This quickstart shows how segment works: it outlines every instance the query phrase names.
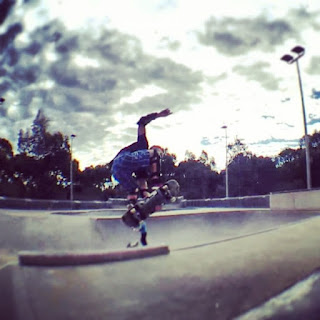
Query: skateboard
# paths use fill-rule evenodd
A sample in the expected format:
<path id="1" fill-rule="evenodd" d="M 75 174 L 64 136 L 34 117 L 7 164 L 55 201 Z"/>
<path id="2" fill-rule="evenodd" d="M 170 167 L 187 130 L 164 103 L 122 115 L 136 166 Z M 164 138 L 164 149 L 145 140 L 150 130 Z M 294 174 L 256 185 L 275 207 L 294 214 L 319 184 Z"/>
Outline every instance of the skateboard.
<path id="1" fill-rule="evenodd" d="M 179 193 L 180 188 L 179 184 L 175 179 L 171 179 L 162 186 L 153 191 L 148 198 L 139 201 L 122 216 L 122 221 L 128 226 L 132 228 L 138 228 L 140 221 L 145 220 L 153 213 L 156 211 L 156 207 L 163 204 L 167 202 L 174 202 Z"/>

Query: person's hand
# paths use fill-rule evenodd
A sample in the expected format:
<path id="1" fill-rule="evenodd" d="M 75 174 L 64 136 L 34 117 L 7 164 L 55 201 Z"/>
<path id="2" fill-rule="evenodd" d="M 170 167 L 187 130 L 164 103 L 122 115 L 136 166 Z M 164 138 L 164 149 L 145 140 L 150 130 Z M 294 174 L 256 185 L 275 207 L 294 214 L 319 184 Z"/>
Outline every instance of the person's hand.
<path id="1" fill-rule="evenodd" d="M 168 109 L 165 109 L 159 112 L 157 116 L 160 117 L 165 117 L 173 113 L 169 110 L 171 109 L 166 108 Z"/>

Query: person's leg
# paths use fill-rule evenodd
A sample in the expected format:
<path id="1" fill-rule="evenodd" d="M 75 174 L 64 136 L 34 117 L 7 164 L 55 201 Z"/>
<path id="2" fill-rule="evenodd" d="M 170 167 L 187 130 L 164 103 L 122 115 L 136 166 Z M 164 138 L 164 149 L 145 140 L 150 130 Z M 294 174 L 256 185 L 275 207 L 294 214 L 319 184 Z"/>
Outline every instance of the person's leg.
<path id="1" fill-rule="evenodd" d="M 147 244 L 147 228 L 146 223 L 145 221 L 141 221 L 140 224 L 139 230 L 141 235 L 140 239 L 140 243 L 144 246 L 148 245 Z"/>
<path id="2" fill-rule="evenodd" d="M 127 198 L 129 207 L 130 207 L 134 206 L 137 200 L 138 196 L 138 186 L 136 181 L 137 180 L 133 178 L 131 169 L 123 165 L 123 163 L 124 159 L 116 159 L 113 167 L 113 171 L 112 173 L 114 177 L 119 183 L 127 192 Z"/>
<path id="3" fill-rule="evenodd" d="M 149 188 L 148 187 L 148 183 L 146 178 L 137 178 L 137 182 L 139 191 L 139 197 L 144 198 L 146 198 L 150 196 Z"/>
<path id="4" fill-rule="evenodd" d="M 150 149 L 150 187 L 154 189 L 155 188 L 159 187 L 162 185 L 160 176 L 161 174 L 161 157 L 160 152 L 159 150 L 155 148 L 156 149 Z"/>
<path id="5" fill-rule="evenodd" d="M 136 191 L 132 191 L 128 193 L 127 198 L 128 203 L 129 207 L 131 207 L 135 205 L 137 201 L 138 197 L 138 192 Z"/>
<path id="6" fill-rule="evenodd" d="M 145 198 L 149 196 L 150 195 L 148 185 L 148 181 L 150 169 L 150 157 L 151 151 L 149 150 L 143 149 L 145 150 L 139 150 L 131 154 L 132 160 L 132 166 L 136 176 L 136 181 L 138 186 L 139 192 L 139 196 L 143 198 Z"/>

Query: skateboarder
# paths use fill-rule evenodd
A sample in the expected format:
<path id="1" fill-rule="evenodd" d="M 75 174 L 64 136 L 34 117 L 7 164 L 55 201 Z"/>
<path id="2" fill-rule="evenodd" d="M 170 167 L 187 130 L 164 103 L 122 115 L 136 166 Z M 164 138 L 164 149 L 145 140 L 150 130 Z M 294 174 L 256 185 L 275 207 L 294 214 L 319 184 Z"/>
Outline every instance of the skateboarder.
<path id="1" fill-rule="evenodd" d="M 146 135 L 146 125 L 157 118 L 169 116 L 172 112 L 168 109 L 165 109 L 157 113 L 152 113 L 142 117 L 138 122 L 138 137 L 136 142 L 122 149 L 111 162 L 111 171 L 114 177 L 128 193 L 127 199 L 128 199 L 130 205 L 134 205 L 139 197 L 144 198 L 148 197 L 152 188 L 160 186 L 160 160 L 164 150 L 159 146 L 154 146 L 150 148 Z M 146 246 L 146 228 L 145 223 L 143 223 L 140 230 L 141 234 L 141 243 Z M 148 185 L 148 179 L 150 176 L 150 185 Z"/>

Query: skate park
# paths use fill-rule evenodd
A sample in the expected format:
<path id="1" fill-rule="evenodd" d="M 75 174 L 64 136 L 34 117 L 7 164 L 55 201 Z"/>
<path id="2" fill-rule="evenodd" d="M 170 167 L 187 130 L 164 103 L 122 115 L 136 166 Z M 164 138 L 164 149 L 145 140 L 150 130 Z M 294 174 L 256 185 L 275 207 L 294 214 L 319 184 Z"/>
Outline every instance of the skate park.
<path id="1" fill-rule="evenodd" d="M 148 220 L 148 246 L 126 249 L 126 243 L 138 239 L 139 234 L 123 225 L 120 218 L 124 208 L 122 203 L 94 203 L 92 209 L 88 208 L 88 203 L 74 202 L 72 210 L 67 208 L 70 204 L 29 201 L 25 208 L 16 208 L 5 199 L 1 199 L 0 219 L 1 237 L 0 277 L 1 285 L 1 312 L 5 319 L 225 319 L 316 319 L 319 312 L 319 280 L 318 269 L 320 264 L 319 237 L 320 217 L 319 190 L 273 194 L 263 197 L 184 201 L 178 204 L 165 206 L 163 211 L 154 214 Z"/>

